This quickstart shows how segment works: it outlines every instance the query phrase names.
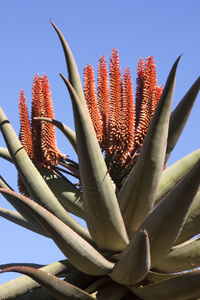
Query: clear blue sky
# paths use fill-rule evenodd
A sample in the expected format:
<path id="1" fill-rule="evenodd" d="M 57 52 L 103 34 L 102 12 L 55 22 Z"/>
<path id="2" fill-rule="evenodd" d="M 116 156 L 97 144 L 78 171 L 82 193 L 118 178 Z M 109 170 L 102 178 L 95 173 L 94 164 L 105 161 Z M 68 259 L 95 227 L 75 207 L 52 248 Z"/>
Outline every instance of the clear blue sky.
<path id="1" fill-rule="evenodd" d="M 65 87 L 58 74 L 60 72 L 66 75 L 65 61 L 60 43 L 56 34 L 49 22 L 50 18 L 61 30 L 68 42 L 74 54 L 82 78 L 82 69 L 88 62 L 97 68 L 98 60 L 100 55 L 105 55 L 109 62 L 111 48 L 118 48 L 122 70 L 127 66 L 131 69 L 133 83 L 135 89 L 135 77 L 138 58 L 153 55 L 157 64 L 158 84 L 164 84 L 170 69 L 177 57 L 183 53 L 178 69 L 173 108 L 174 108 L 200 74 L 200 0 L 184 0 L 84 0 L 41 0 L 30 1 L 20 0 L 9 0 L 0 2 L 0 104 L 18 134 L 19 129 L 18 108 L 18 94 L 20 89 L 25 89 L 28 105 L 31 101 L 31 90 L 33 75 L 44 73 L 49 76 L 56 118 L 73 128 L 70 100 Z M 0 218 L 1 245 L 0 250 L 0 264 L 12 262 L 48 264 L 64 258 L 62 254 L 51 241 Z M 187 126 L 169 162 L 171 164 L 180 158 L 200 147 L 199 131 L 200 127 L 200 95 L 197 100 Z M 14 167 L 1 159 L 0 164 L 0 173 L 16 191 L 16 173 Z M 73 152 L 63 136 L 59 132 L 57 136 L 59 149 L 73 158 Z M 20 275 L 12 273 L 0 275 L 0 284 Z M 11 209 L 10 205 L 0 195 L 0 206 Z M 5 146 L 3 140 L 0 136 L 0 146 Z"/>

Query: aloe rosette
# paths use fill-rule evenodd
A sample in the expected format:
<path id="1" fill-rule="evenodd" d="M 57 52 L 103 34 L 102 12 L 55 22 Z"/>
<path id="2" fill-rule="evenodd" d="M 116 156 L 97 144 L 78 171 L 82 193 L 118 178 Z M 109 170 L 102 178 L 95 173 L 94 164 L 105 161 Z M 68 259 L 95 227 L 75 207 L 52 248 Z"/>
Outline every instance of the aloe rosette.
<path id="1" fill-rule="evenodd" d="M 0 148 L 0 156 L 14 164 L 27 191 L 26 196 L 13 191 L 3 178 L 0 178 L 0 193 L 14 206 L 16 212 L 0 208 L 0 215 L 17 224 L 53 240 L 67 259 L 46 266 L 24 265 L 1 265 L 1 272 L 18 272 L 24 275 L 0 286 L 0 299 L 125 299 L 197 299 L 200 295 L 200 261 L 199 257 L 200 247 L 199 235 L 200 205 L 200 148 L 165 169 L 168 159 L 179 138 L 186 123 L 200 88 L 200 79 L 199 77 L 171 114 L 171 107 L 175 84 L 176 72 L 180 57 L 175 62 L 170 72 L 150 123 L 143 144 L 136 150 L 138 154 L 132 165 L 128 161 L 121 166 L 122 181 L 118 170 L 116 183 L 114 175 L 116 170 L 115 166 L 124 156 L 118 150 L 116 160 L 113 160 L 113 135 L 110 139 L 110 152 L 102 152 L 82 86 L 76 64 L 71 51 L 59 29 L 51 22 L 61 41 L 67 64 L 69 79 L 60 74 L 71 97 L 75 124 L 75 133 L 67 126 L 50 116 L 34 118 L 38 123 L 42 121 L 41 132 L 45 132 L 45 123 L 53 124 L 59 128 L 70 141 L 78 157 L 78 165 L 71 164 L 56 150 L 61 162 L 80 180 L 81 189 L 77 189 L 72 183 L 66 180 L 53 169 L 37 164 L 22 145 L 2 109 L 0 111 L 0 121 L 1 129 L 7 148 Z M 86 221 L 87 229 L 78 224 L 69 212 L 80 217 Z M 127 71 L 125 80 L 129 81 L 129 72 Z M 115 167 L 110 172 L 111 160 Z"/>

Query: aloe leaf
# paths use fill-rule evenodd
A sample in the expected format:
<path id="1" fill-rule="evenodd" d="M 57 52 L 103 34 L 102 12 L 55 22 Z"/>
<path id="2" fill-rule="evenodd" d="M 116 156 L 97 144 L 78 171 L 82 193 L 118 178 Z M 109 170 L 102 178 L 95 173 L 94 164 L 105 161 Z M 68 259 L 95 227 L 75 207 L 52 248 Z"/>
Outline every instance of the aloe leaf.
<path id="1" fill-rule="evenodd" d="M 172 113 L 170 118 L 169 129 L 167 144 L 167 148 L 166 152 L 165 163 L 163 164 L 166 164 L 184 128 L 190 115 L 192 109 L 197 96 L 200 88 L 200 77 L 199 77 L 192 86 L 180 102 Z"/>
<path id="2" fill-rule="evenodd" d="M 60 177 L 50 170 L 45 168 L 38 167 L 38 169 L 40 173 L 49 187 L 56 197 L 67 209 L 69 211 L 79 217 L 83 219 L 85 218 L 83 203 L 82 197 L 82 193 L 73 185 L 68 181 Z"/>
<path id="3" fill-rule="evenodd" d="M 148 233 L 150 244 L 151 266 L 152 268 L 159 263 L 169 252 L 177 238 L 184 224 L 186 219 L 193 200 L 198 190 L 200 182 L 200 159 L 195 165 L 175 188 L 166 197 L 163 201 L 159 203 L 156 207 L 143 223 L 140 228 L 141 230 L 145 229 Z"/>
<path id="4" fill-rule="evenodd" d="M 16 167 L 28 191 L 31 196 L 37 203 L 41 203 L 44 207 L 50 211 L 74 230 L 88 241 L 92 243 L 93 242 L 88 232 L 88 230 L 76 222 L 68 213 L 63 207 L 45 182 L 39 172 L 33 164 L 26 152 L 23 148 L 15 132 L 2 110 L 0 108 L 0 125 L 2 133 L 12 160 Z"/>
<path id="5" fill-rule="evenodd" d="M 33 119 L 40 120 L 41 120 L 49 122 L 56 126 L 57 128 L 61 130 L 62 133 L 66 136 L 68 140 L 71 144 L 75 151 L 76 152 L 77 152 L 76 137 L 76 135 L 74 131 L 66 125 L 62 123 L 61 122 L 50 118 L 44 117 L 36 117 Z"/>
<path id="6" fill-rule="evenodd" d="M 105 250 L 120 251 L 124 249 L 129 242 L 115 193 L 112 181 L 109 174 L 102 154 L 96 136 L 91 120 L 86 113 L 75 91 L 69 82 L 61 75 L 69 91 L 73 105 L 77 142 L 77 146 L 83 194 L 84 207 L 86 220 L 90 233 L 97 245 Z"/>
<path id="7" fill-rule="evenodd" d="M 155 205 L 159 203 L 176 185 L 185 175 L 194 165 L 200 158 L 200 149 L 197 150 L 184 157 L 176 162 L 172 165 L 165 169 L 162 174 L 157 194 L 156 195 Z"/>
<path id="8" fill-rule="evenodd" d="M 200 249 L 200 239 L 194 239 L 196 240 L 191 240 L 184 243 L 175 247 L 173 247 L 169 254 L 157 265 L 154 267 L 158 270 L 162 272 L 170 273 L 175 272 L 173 273 L 182 272 L 188 270 L 189 270 L 200 267 L 200 255 L 199 257 Z"/>
<path id="9" fill-rule="evenodd" d="M 77 94 L 80 100 L 86 111 L 88 111 L 87 108 L 84 95 L 80 78 L 77 66 L 74 58 L 70 48 L 61 32 L 60 31 L 55 24 L 51 21 L 51 23 L 56 31 L 61 42 L 63 49 L 66 61 L 68 71 L 69 81 L 73 87 Z"/>
<path id="10" fill-rule="evenodd" d="M 40 286 L 39 284 L 27 276 L 21 276 L 8 282 L 0 285 L 0 294 L 2 298 L 9 299 L 16 298 L 14 297 L 20 296 Z M 68 260 L 62 260 L 43 267 L 40 269 L 42 270 L 53 275 L 56 275 L 61 272 L 66 271 L 64 272 L 69 272 L 74 269 L 74 268 Z"/>
<path id="11" fill-rule="evenodd" d="M 159 183 L 160 177 L 162 173 L 166 150 L 166 145 L 168 133 L 169 121 L 170 114 L 175 85 L 175 80 L 177 67 L 180 57 L 179 57 L 174 64 L 169 75 L 162 94 L 157 106 L 150 125 L 139 156 L 135 166 L 129 174 L 124 183 L 119 193 L 118 199 L 127 230 L 131 237 L 137 230 L 143 221 L 152 209 L 154 204 L 155 196 Z"/>
<path id="12" fill-rule="evenodd" d="M 37 166 L 38 169 L 43 178 L 58 200 L 69 210 L 77 216 L 83 219 L 84 219 L 84 213 L 82 197 L 82 193 L 77 189 L 69 182 L 56 175 L 56 174 L 48 169 L 40 167 Z M 4 158 L 10 162 L 12 162 L 12 161 L 11 157 L 7 148 L 0 147 L 0 157 Z M 1 183 L 1 178 L 0 181 Z"/>
<path id="13" fill-rule="evenodd" d="M 146 282 L 153 283 L 151 284 L 156 283 L 158 283 L 162 281 L 170 279 L 177 276 L 177 274 L 171 273 L 164 273 L 153 271 L 149 271 L 149 272 L 146 278 L 145 277 Z"/>
<path id="14" fill-rule="evenodd" d="M 1 147 L 0 148 L 0 157 L 1 157 L 10 162 L 12 162 L 12 159 L 7 148 Z"/>
<path id="15" fill-rule="evenodd" d="M 0 206 L 0 216 L 16 224 L 32 231 L 36 233 L 40 234 L 44 236 L 49 237 L 45 230 L 39 229 L 35 226 L 34 226 L 27 221 L 22 215 L 17 212 L 7 209 L 1 208 Z"/>
<path id="16" fill-rule="evenodd" d="M 25 208 L 29 210 L 32 215 L 39 221 L 59 248 L 75 267 L 84 273 L 99 276 L 107 274 L 110 272 L 114 265 L 114 264 L 105 259 L 103 256 L 86 241 L 64 223 L 48 211 L 46 210 L 38 204 L 23 196 L 19 194 L 9 190 L 4 189 L 0 189 L 1 194 L 8 194 L 15 198 L 17 202 L 18 201 L 23 204 Z"/>
<path id="17" fill-rule="evenodd" d="M 199 228 L 200 221 L 200 191 L 198 191 L 198 192 L 195 197 L 195 198 L 191 207 L 187 218 L 180 234 L 175 244 L 177 244 L 176 245 L 184 242 L 191 238 L 200 233 L 200 226 Z"/>
<path id="18" fill-rule="evenodd" d="M 149 271 L 151 263 L 150 253 L 150 249 L 148 236 L 146 230 L 140 231 L 138 235 L 134 238 L 132 240 L 122 254 L 122 256 L 118 263 L 117 262 L 115 266 L 110 275 L 113 280 L 121 284 L 128 285 L 132 285 L 142 280 L 146 276 Z"/>
<path id="19" fill-rule="evenodd" d="M 4 195 L 4 198 L 17 210 L 19 214 L 18 216 L 19 218 L 14 220 L 16 220 L 17 221 L 18 225 L 24 226 L 26 228 L 34 231 L 44 236 L 49 237 L 47 233 L 38 221 L 31 215 L 29 211 L 24 208 L 21 204 L 16 202 L 13 198 L 8 195 Z M 0 188 L 2 188 L 11 189 L 1 176 L 0 177 Z M 20 221 L 20 217 L 21 219 L 22 218 L 20 225 L 18 222 L 19 221 Z M 10 215 L 11 214 L 7 215 L 7 220 Z M 5 213 L 4 215 L 4 219 L 6 217 Z M 23 217 L 26 220 L 24 221 L 23 222 Z M 13 217 L 12 220 L 14 221 Z"/>
<path id="20" fill-rule="evenodd" d="M 154 284 L 150 284 L 145 286 L 129 286 L 130 290 L 134 293 L 139 297 L 146 300 L 153 300 L 157 299 L 168 300 L 178 300 L 189 299 L 192 297 L 200 297 L 200 284 L 199 286 L 200 278 L 200 270 L 186 273 L 179 274 L 170 279 L 159 282 Z"/>
<path id="21" fill-rule="evenodd" d="M 23 266 L 30 267 L 34 268 L 39 269 L 45 266 L 45 265 L 38 264 L 32 263 L 25 263 L 27 264 L 21 263 L 10 263 L 6 264 L 1 264 L 0 266 L 0 270 L 1 270 L 12 267 L 19 266 Z"/>
<path id="22" fill-rule="evenodd" d="M 0 272 L 0 273 L 9 272 L 14 272 L 21 273 L 27 275 L 44 287 L 48 292 L 59 300 L 88 300 L 93 299 L 95 298 L 91 296 L 87 293 L 68 283 L 50 274 L 43 271 L 28 267 L 21 267 L 17 266 L 15 267 L 7 268 Z"/>

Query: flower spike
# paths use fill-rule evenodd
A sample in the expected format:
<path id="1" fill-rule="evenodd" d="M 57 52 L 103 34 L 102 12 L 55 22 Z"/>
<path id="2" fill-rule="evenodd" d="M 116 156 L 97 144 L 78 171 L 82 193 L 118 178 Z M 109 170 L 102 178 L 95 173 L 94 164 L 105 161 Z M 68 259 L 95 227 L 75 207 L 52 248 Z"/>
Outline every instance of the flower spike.
<path id="1" fill-rule="evenodd" d="M 19 141 L 20 139 L 22 145 L 30 158 L 33 159 L 34 156 L 32 138 L 31 132 L 31 128 L 28 111 L 25 94 L 23 90 L 21 90 L 19 94 L 19 99 L 18 104 L 19 110 L 20 124 Z M 18 172 L 18 176 L 17 180 L 19 192 L 27 197 L 31 197 L 30 196 Z"/>
<path id="2" fill-rule="evenodd" d="M 47 168 L 51 168 L 52 165 L 56 166 L 60 158 L 65 158 L 58 149 L 56 141 L 56 134 L 54 125 L 48 122 L 36 120 L 33 118 L 38 117 L 45 117 L 49 118 L 54 119 L 54 113 L 51 95 L 49 82 L 48 78 L 45 74 L 41 77 L 36 75 L 33 82 L 32 97 L 32 130 L 34 153 L 34 157 L 36 161 L 39 165 L 44 166 Z"/>
<path id="3" fill-rule="evenodd" d="M 109 102 L 109 82 L 107 66 L 105 56 L 101 56 L 99 60 L 98 72 L 98 76 L 97 81 L 98 81 L 97 94 L 98 104 L 103 123 L 103 129 L 102 144 L 101 146 L 103 150 L 105 150 L 107 146 L 108 140 L 107 142 L 108 132 L 110 107 Z"/>
<path id="4" fill-rule="evenodd" d="M 84 93 L 86 101 L 90 115 L 96 134 L 98 141 L 101 145 L 102 138 L 102 136 L 103 126 L 101 116 L 98 105 L 96 97 L 95 86 L 94 72 L 93 68 L 90 64 L 86 64 L 88 65 L 84 68 Z"/>

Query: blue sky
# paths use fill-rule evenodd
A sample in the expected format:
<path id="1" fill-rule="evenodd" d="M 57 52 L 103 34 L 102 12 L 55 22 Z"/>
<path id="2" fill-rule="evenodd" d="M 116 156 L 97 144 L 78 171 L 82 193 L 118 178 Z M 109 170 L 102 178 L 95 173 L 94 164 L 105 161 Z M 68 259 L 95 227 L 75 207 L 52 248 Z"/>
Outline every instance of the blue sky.
<path id="1" fill-rule="evenodd" d="M 157 64 L 158 84 L 165 84 L 166 79 L 172 65 L 178 56 L 183 53 L 178 69 L 173 108 L 174 108 L 200 74 L 200 20 L 199 16 L 200 6 L 199 0 L 169 0 L 165 1 L 155 0 L 70 0 L 54 0 L 17 1 L 1 1 L 0 6 L 0 104 L 18 135 L 19 129 L 18 106 L 18 96 L 20 89 L 24 89 L 29 107 L 31 100 L 31 87 L 34 74 L 44 74 L 49 76 L 56 118 L 73 128 L 70 98 L 63 83 L 58 74 L 60 73 L 67 74 L 63 52 L 57 36 L 49 21 L 51 19 L 60 29 L 71 47 L 79 69 L 81 77 L 83 68 L 88 62 L 97 69 L 98 60 L 100 55 L 105 55 L 109 63 L 110 53 L 112 48 L 118 49 L 122 71 L 126 66 L 130 67 L 135 91 L 135 77 L 138 58 L 153 55 Z M 0 264 L 12 262 L 47 264 L 65 258 L 52 241 L 31 232 L 0 218 L 1 245 L 0 250 Z M 200 95 L 197 100 L 189 121 L 181 138 L 169 162 L 171 164 L 184 156 L 200 147 L 199 131 L 200 125 Z M 1 159 L 0 164 L 0 173 L 11 186 L 17 190 L 16 180 L 17 176 L 14 167 Z M 57 139 L 60 150 L 74 158 L 73 151 L 63 136 L 58 132 Z M 0 275 L 0 284 L 18 276 L 13 273 Z M 11 209 L 10 205 L 0 195 L 0 206 Z M 5 146 L 4 141 L 0 135 L 0 146 Z"/>

